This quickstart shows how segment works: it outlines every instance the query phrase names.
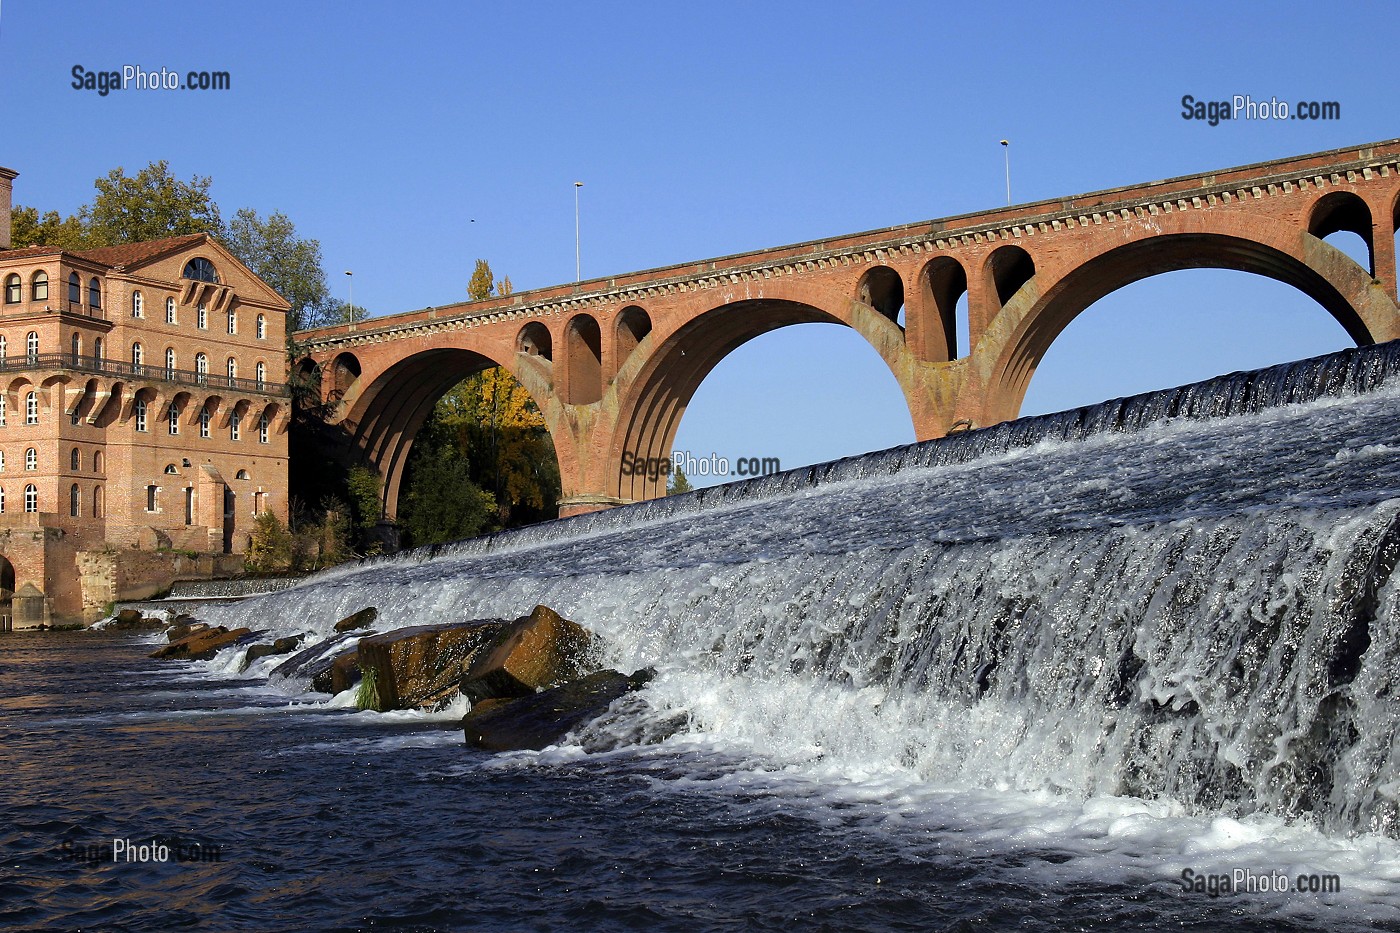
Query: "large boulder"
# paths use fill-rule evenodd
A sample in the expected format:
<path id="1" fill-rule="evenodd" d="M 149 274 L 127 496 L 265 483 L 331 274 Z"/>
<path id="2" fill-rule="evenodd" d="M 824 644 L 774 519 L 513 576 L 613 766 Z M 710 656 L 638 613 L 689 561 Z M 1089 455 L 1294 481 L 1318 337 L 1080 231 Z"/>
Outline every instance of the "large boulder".
<path id="1" fill-rule="evenodd" d="M 478 653 L 461 678 L 460 690 L 474 704 L 487 699 L 525 697 L 580 677 L 588 665 L 591 637 L 587 630 L 544 606 L 537 606 L 530 615 L 504 625 Z"/>
<path id="2" fill-rule="evenodd" d="M 507 624 L 504 620 L 475 620 L 466 622 L 411 627 L 365 637 L 358 644 L 359 669 L 375 689 L 367 695 L 373 697 L 373 708 L 380 710 L 403 709 L 435 704 L 456 695 L 462 674 L 478 655 Z"/>
<path id="3" fill-rule="evenodd" d="M 161 647 L 151 654 L 151 658 L 181 660 L 206 660 L 212 658 L 219 650 L 254 636 L 253 632 L 246 627 L 230 630 L 222 626 L 192 633 L 183 638 Z"/>
<path id="4" fill-rule="evenodd" d="M 311 678 L 311 690 L 319 692 L 337 694 L 357 684 L 361 677 L 357 648 L 350 648 L 329 659 Z"/>
<path id="5" fill-rule="evenodd" d="M 303 634 L 276 639 L 272 644 L 254 644 L 247 649 L 242 666 L 239 670 L 245 670 L 255 661 L 264 657 L 284 655 L 289 654 L 296 650 L 305 637 Z"/>
<path id="6" fill-rule="evenodd" d="M 475 704 L 462 721 L 467 745 L 494 751 L 504 751 L 528 749 L 538 750 L 557 743 L 571 731 L 605 713 L 615 700 L 643 686 L 652 677 L 648 671 L 640 671 L 629 676 L 613 670 L 604 670 L 545 691 L 514 699 L 487 699 Z"/>
<path id="7" fill-rule="evenodd" d="M 376 607 L 367 607 L 337 622 L 334 627 L 334 632 L 341 633 L 368 628 L 374 624 L 377 619 L 378 613 Z"/>

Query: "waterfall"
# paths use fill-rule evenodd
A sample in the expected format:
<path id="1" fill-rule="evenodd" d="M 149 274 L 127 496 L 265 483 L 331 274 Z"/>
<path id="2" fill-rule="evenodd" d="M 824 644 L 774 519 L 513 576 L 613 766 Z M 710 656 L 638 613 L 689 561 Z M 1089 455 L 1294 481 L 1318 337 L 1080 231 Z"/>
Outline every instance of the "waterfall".
<path id="1" fill-rule="evenodd" d="M 613 667 L 659 669 L 643 700 L 594 730 L 594 738 L 658 736 L 678 723 L 761 753 L 905 769 L 929 781 L 1177 801 L 1193 813 L 1274 814 L 1308 821 L 1330 832 L 1400 832 L 1400 586 L 1393 573 L 1400 551 L 1400 344 L 1394 342 L 1216 379 L 621 508 L 330 570 L 285 591 L 210 610 L 210 621 L 326 635 L 337 620 L 367 605 L 379 607 L 379 627 L 519 615 L 545 602 L 605 636 Z"/>

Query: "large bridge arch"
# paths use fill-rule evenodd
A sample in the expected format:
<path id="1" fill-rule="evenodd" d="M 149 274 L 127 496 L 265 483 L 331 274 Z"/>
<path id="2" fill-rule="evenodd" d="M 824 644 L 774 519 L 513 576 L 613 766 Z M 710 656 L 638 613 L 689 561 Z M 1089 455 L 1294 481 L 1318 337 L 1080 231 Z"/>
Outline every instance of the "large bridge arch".
<path id="1" fill-rule="evenodd" d="M 557 431 L 557 405 L 551 405 L 548 379 L 528 366 L 512 366 L 478 349 L 459 347 L 438 347 L 421 350 L 398 361 L 376 374 L 368 383 L 358 387 L 342 422 L 352 433 L 352 451 L 379 472 L 383 482 L 382 497 L 383 517 L 396 518 L 399 495 L 414 440 L 439 399 L 464 378 L 494 367 L 500 367 L 517 379 L 543 411 L 557 450 L 569 440 Z"/>
<path id="2" fill-rule="evenodd" d="M 1359 345 L 1400 337 L 1400 311 L 1381 285 L 1349 256 L 1303 229 L 1264 218 L 1253 219 L 1248 226 L 1229 224 L 1214 226 L 1197 215 L 1180 214 L 1141 225 L 1130 238 L 1109 244 L 1093 255 L 1078 257 L 1070 268 L 1047 275 L 1043 270 L 1025 284 L 996 316 L 971 356 L 969 378 L 959 401 L 958 415 L 982 425 L 1017 417 L 1029 383 L 1046 351 L 1074 318 L 1099 299 L 1131 283 L 1169 272 L 1194 268 L 1231 269 L 1265 276 L 1292 286 L 1317 301 Z"/>
<path id="3" fill-rule="evenodd" d="M 797 324 L 824 323 L 850 326 L 880 355 L 900 385 L 914 418 L 919 406 L 911 402 L 914 393 L 904 376 L 907 356 L 902 328 L 885 313 L 861 301 L 857 289 L 850 296 L 832 288 L 765 283 L 763 288 L 721 295 L 718 304 L 712 296 L 702 297 L 703 307 L 684 315 L 681 323 L 668 331 L 653 330 L 638 343 L 618 373 L 611 390 L 618 415 L 611 440 L 598 465 L 607 488 L 616 488 L 611 494 L 625 500 L 639 500 L 664 494 L 665 476 L 653 480 L 644 475 L 623 475 L 624 454 L 640 460 L 668 457 L 684 411 L 705 378 L 735 349 L 766 333 Z"/>

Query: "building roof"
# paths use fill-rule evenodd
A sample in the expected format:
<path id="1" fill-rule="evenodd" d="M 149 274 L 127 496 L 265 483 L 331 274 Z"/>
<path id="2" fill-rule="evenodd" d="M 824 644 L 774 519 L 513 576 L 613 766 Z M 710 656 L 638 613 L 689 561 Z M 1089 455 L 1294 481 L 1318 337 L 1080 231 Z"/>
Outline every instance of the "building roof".
<path id="1" fill-rule="evenodd" d="M 45 255 L 62 253 L 61 248 L 49 246 L 30 246 L 4 250 L 0 250 L 0 260 L 19 259 L 30 258 Z"/>
<path id="2" fill-rule="evenodd" d="M 199 233 L 186 235 L 98 248 L 89 250 L 75 251 L 77 256 L 115 268 L 120 268 L 147 261 L 207 239 L 209 234 Z"/>

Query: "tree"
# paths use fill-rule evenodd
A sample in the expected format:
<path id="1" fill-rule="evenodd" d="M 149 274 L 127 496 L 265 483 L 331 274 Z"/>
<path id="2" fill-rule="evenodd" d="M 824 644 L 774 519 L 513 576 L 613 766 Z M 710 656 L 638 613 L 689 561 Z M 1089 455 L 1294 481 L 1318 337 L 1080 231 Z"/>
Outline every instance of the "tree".
<path id="1" fill-rule="evenodd" d="M 668 482 L 667 491 L 667 495 L 672 495 L 684 493 L 692 491 L 692 487 L 683 471 L 677 466 L 672 473 Z"/>
<path id="2" fill-rule="evenodd" d="M 292 305 L 287 320 L 287 333 L 333 322 L 335 308 L 330 300 L 318 240 L 298 238 L 293 222 L 284 214 L 275 211 L 264 220 L 252 208 L 243 208 L 236 212 L 220 238 L 230 251 Z"/>
<path id="3" fill-rule="evenodd" d="M 222 230 L 221 213 L 209 193 L 211 178 L 195 176 L 187 183 L 172 176 L 166 160 L 150 163 L 133 177 L 128 177 L 120 166 L 94 182 L 98 193 L 93 202 L 80 210 L 79 216 L 86 228 L 90 248 L 197 233 L 219 234 Z"/>
<path id="4" fill-rule="evenodd" d="M 63 220 L 56 211 L 50 211 L 41 216 L 35 207 L 17 206 L 12 213 L 12 247 L 17 248 L 31 246 L 51 246 L 70 251 L 75 251 L 88 248 L 88 230 L 79 217 L 73 215 Z"/>
<path id="5" fill-rule="evenodd" d="M 478 301 L 487 299 L 491 296 L 494 286 L 494 282 L 488 262 L 483 259 L 476 259 L 475 268 L 467 289 L 470 300 Z"/>
<path id="6" fill-rule="evenodd" d="M 379 474 L 372 469 L 362 466 L 351 467 L 348 473 L 347 482 L 353 525 L 359 542 L 369 554 L 378 553 L 380 547 L 374 533 L 383 514 L 382 503 L 382 483 Z"/>
<path id="7" fill-rule="evenodd" d="M 293 559 L 293 537 L 273 512 L 263 511 L 255 519 L 245 563 L 248 570 L 257 573 L 267 573 L 284 572 L 291 568 Z"/>
<path id="8" fill-rule="evenodd" d="M 495 519 L 496 504 L 493 496 L 471 481 L 468 462 L 448 449 L 425 449 L 415 463 L 415 479 L 400 509 L 400 519 L 416 547 L 461 539 L 478 534 Z"/>

